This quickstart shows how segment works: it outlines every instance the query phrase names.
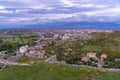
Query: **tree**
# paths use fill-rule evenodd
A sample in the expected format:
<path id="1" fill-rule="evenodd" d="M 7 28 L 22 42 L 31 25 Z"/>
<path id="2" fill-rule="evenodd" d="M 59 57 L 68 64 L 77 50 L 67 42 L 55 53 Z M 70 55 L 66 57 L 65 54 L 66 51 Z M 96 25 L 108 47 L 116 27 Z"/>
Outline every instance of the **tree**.
<path id="1" fill-rule="evenodd" d="M 0 44 L 4 42 L 2 41 L 4 40 L 0 39 Z"/>

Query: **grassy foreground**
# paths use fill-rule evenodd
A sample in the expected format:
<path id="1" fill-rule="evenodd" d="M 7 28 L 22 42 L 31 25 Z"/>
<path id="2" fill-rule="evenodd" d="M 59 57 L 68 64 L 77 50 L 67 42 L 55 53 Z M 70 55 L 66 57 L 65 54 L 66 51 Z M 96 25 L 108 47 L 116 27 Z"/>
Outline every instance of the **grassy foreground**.
<path id="1" fill-rule="evenodd" d="M 72 67 L 61 65 L 52 64 L 44 63 L 39 63 L 32 66 L 26 67 L 24 67 L 16 66 L 8 68 L 2 71 L 0 71 L 0 80 L 120 80 L 120 72 L 107 72 L 95 70 L 91 70 L 86 68 L 80 68 Z"/>

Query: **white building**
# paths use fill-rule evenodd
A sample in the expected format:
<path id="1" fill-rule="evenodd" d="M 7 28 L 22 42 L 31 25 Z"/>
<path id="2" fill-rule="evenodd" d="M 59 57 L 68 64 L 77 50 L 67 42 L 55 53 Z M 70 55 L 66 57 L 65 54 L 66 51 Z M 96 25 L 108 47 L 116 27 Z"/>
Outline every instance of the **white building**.
<path id="1" fill-rule="evenodd" d="M 25 53 L 27 50 L 28 46 L 27 45 L 25 46 L 20 47 L 19 51 L 21 52 L 19 53 Z"/>
<path id="2" fill-rule="evenodd" d="M 60 36 L 57 34 L 55 34 L 54 37 L 56 39 Z"/>
<path id="3" fill-rule="evenodd" d="M 92 58 L 96 58 L 96 53 L 94 52 L 89 52 L 88 54 L 87 52 L 87 57 Z"/>
<path id="4" fill-rule="evenodd" d="M 62 40 L 66 40 L 71 37 L 70 36 L 69 34 L 65 34 L 62 38 Z"/>

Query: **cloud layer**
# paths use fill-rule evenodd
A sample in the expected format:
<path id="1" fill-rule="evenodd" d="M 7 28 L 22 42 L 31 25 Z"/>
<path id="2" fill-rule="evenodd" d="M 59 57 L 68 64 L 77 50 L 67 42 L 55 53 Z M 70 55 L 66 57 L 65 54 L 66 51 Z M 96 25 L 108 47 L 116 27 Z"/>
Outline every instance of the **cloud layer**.
<path id="1" fill-rule="evenodd" d="M 37 23 L 47 22 L 56 21 L 97 21 L 102 22 L 119 21 L 120 19 L 120 0 L 0 0 L 0 23 L 18 23 L 22 24 Z"/>

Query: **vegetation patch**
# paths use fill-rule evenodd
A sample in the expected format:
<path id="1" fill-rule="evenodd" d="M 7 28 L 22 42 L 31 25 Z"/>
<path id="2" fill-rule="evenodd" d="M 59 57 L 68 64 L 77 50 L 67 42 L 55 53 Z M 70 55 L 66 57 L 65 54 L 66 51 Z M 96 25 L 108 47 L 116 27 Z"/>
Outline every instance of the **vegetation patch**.
<path id="1" fill-rule="evenodd" d="M 100 72 L 97 70 L 85 68 L 73 67 L 61 65 L 52 64 L 44 63 L 38 63 L 32 66 L 28 66 L 24 67 L 26 66 L 19 67 L 21 66 L 16 66 L 8 68 L 2 71 L 0 71 L 0 80 L 119 80 L 120 78 L 120 72 L 104 72 L 106 73 L 102 72 L 104 71 Z"/>

